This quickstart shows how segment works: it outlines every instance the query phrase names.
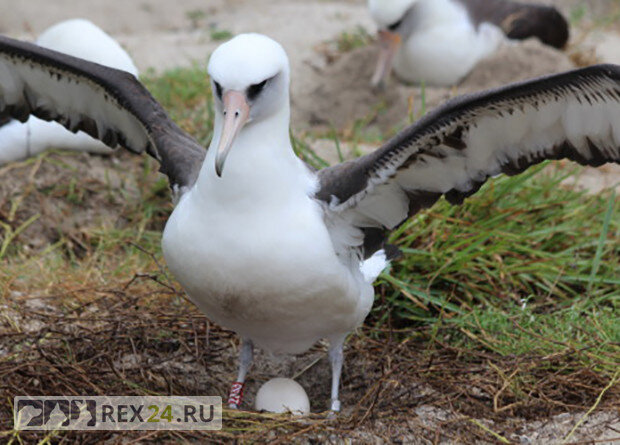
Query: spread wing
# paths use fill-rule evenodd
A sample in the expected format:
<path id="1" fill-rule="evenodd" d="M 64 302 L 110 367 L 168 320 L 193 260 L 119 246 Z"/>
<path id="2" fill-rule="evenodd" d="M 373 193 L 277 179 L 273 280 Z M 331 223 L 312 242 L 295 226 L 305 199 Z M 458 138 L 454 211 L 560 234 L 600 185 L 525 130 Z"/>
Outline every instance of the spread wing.
<path id="1" fill-rule="evenodd" d="M 620 163 L 620 66 L 600 65 L 506 86 L 498 89 L 455 98 L 433 111 L 396 136 L 376 151 L 361 158 L 319 171 L 320 185 L 316 197 L 325 204 L 326 218 L 338 251 L 362 246 L 365 258 L 383 246 L 386 234 L 417 212 L 434 204 L 443 195 L 452 204 L 460 204 L 467 197 L 476 192 L 489 177 L 501 173 L 512 175 L 522 172 L 530 166 L 548 159 L 570 159 L 583 165 L 598 166 L 608 162 Z"/>
<path id="2" fill-rule="evenodd" d="M 569 29 L 567 21 L 556 8 L 544 5 L 523 3 L 507 0 L 459 0 L 466 8 L 474 23 L 490 22 L 501 28 L 510 39 L 525 39 L 531 37 L 536 37 L 546 44 L 560 49 L 567 43 L 569 36 Z"/>
<path id="3" fill-rule="evenodd" d="M 168 176 L 173 190 L 179 192 L 194 184 L 206 152 L 196 140 L 179 128 L 140 82 L 129 73 L 42 48 L 36 45 L 0 36 L 0 122 L 9 117 L 24 121 L 31 115 L 46 120 L 57 121 L 73 132 L 81 130 L 112 147 L 120 145 L 136 153 L 145 151 L 160 162 L 160 170 Z"/>

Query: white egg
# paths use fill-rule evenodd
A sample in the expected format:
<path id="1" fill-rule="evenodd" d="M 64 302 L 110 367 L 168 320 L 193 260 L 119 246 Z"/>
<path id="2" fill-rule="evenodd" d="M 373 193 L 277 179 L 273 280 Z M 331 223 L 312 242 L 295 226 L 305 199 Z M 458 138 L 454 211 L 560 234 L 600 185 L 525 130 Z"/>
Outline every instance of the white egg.
<path id="1" fill-rule="evenodd" d="M 276 413 L 281 413 L 290 412 L 296 415 L 307 415 L 310 411 L 310 404 L 309 399 L 303 387 L 292 379 L 284 378 L 274 378 L 263 384 L 256 395 L 255 408 L 260 411 L 266 411 Z"/>

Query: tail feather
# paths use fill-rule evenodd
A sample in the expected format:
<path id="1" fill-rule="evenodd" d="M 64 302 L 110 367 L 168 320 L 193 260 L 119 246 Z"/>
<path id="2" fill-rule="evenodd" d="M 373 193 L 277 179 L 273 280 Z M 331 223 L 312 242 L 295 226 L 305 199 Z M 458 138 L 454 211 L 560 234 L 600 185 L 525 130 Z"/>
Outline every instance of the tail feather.
<path id="1" fill-rule="evenodd" d="M 360 270 L 365 280 L 369 283 L 373 283 L 380 274 L 390 263 L 388 259 L 384 250 L 380 250 L 375 252 L 372 256 L 364 261 L 360 265 Z"/>
<path id="2" fill-rule="evenodd" d="M 556 8 L 549 6 L 517 2 L 509 0 L 461 0 L 475 23 L 479 25 L 485 22 L 490 22 L 501 28 L 508 38 L 521 40 L 533 37 L 537 38 L 547 45 L 557 48 L 564 48 L 569 38 L 569 26 L 567 21 Z"/>

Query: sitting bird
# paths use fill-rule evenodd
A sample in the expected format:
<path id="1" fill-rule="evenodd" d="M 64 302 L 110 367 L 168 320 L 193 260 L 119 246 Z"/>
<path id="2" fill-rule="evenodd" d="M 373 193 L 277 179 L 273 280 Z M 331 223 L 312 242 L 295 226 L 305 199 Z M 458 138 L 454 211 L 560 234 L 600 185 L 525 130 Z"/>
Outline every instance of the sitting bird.
<path id="1" fill-rule="evenodd" d="M 0 121 L 0 165 L 33 156 L 50 148 L 54 148 L 95 153 L 110 153 L 112 149 L 84 132 L 72 133 L 56 122 L 48 122 L 32 116 L 24 123 L 7 118 Z M 83 19 L 71 19 L 56 24 L 44 31 L 36 41 L 37 45 L 97 63 L 126 71 L 137 77 L 138 71 L 129 55 L 115 40 L 90 21 Z"/>
<path id="2" fill-rule="evenodd" d="M 506 39 L 523 39 L 534 37 L 551 46 L 562 49 L 569 37 L 568 24 L 564 18 L 554 7 L 521 3 L 509 0 L 368 0 L 371 16 L 379 27 L 379 42 L 380 50 L 376 70 L 371 82 L 373 87 L 382 87 L 393 68 L 400 79 L 406 82 L 442 86 L 455 85 L 474 68 L 479 61 L 494 53 Z"/>

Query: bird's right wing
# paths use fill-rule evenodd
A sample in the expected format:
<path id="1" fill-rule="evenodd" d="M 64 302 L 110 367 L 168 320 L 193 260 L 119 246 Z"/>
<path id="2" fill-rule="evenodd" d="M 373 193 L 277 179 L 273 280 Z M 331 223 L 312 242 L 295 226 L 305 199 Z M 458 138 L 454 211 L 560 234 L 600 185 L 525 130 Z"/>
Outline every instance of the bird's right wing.
<path id="1" fill-rule="evenodd" d="M 160 162 L 160 170 L 168 176 L 173 191 L 179 193 L 194 184 L 206 152 L 196 140 L 178 127 L 143 85 L 132 75 L 126 72 L 90 62 L 28 43 L 0 36 L 0 122 L 7 118 L 14 118 L 24 122 L 32 115 L 45 120 L 58 122 L 73 132 L 82 131 L 112 147 L 120 145 L 136 153 L 145 151 Z"/>
<path id="2" fill-rule="evenodd" d="M 532 37 L 536 37 L 546 44 L 560 49 L 567 43 L 569 36 L 569 29 L 567 21 L 557 9 L 551 6 L 527 3 L 522 3 L 510 0 L 459 0 L 466 8 L 474 23 L 479 24 L 483 22 L 493 23 L 504 31 L 508 38 L 522 40 Z"/>
<path id="3" fill-rule="evenodd" d="M 320 187 L 315 196 L 325 206 L 325 217 L 338 251 L 362 247 L 365 258 L 384 246 L 385 235 L 422 209 L 430 207 L 443 195 L 450 203 L 458 204 L 477 191 L 488 178 L 501 173 L 518 174 L 533 165 L 548 159 L 570 159 L 584 165 L 598 166 L 608 162 L 620 163 L 620 66 L 598 65 L 455 98 L 434 110 L 368 155 L 319 171 Z"/>

